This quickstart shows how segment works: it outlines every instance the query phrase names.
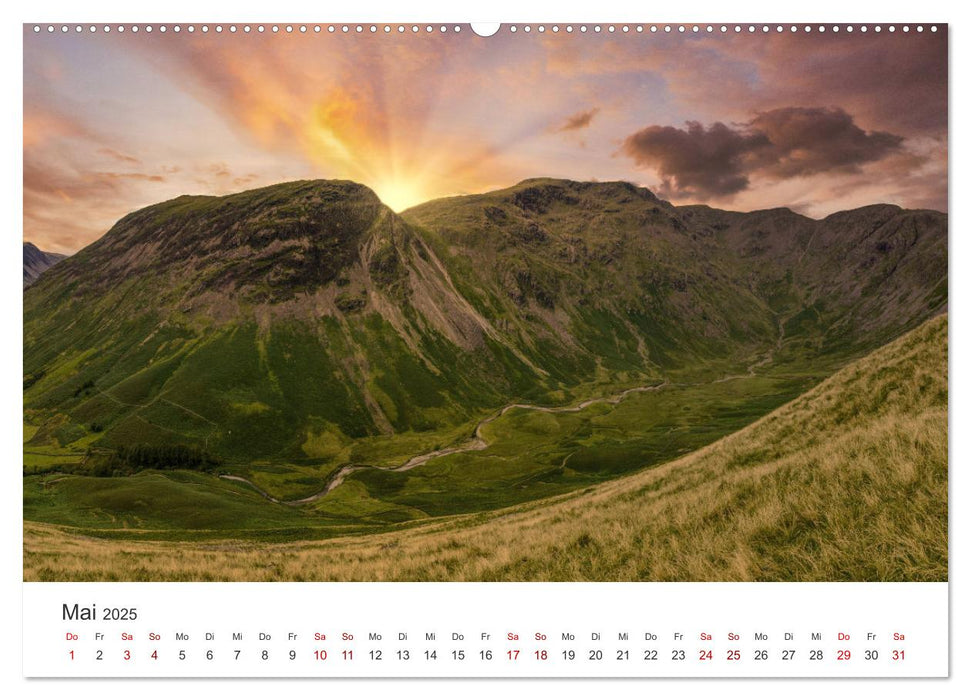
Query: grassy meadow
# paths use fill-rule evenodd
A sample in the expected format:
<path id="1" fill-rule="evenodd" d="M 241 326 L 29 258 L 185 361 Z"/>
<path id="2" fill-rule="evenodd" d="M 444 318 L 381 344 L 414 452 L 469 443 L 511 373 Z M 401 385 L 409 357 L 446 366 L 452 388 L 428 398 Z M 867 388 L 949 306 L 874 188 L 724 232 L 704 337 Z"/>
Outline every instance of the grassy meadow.
<path id="1" fill-rule="evenodd" d="M 490 448 L 434 460 L 407 473 L 357 472 L 325 498 L 301 509 L 268 502 L 251 488 L 202 474 L 145 472 L 118 480 L 51 474 L 24 477 L 24 580 L 427 580 L 918 581 L 947 579 L 947 317 L 938 316 L 880 349 L 848 365 L 809 390 L 815 379 L 801 372 L 775 372 L 636 396 L 612 407 L 597 404 L 577 413 L 549 414 L 512 411 L 487 426 Z M 496 493 L 522 493 L 523 501 L 511 504 L 489 499 Z M 635 472 L 612 471 L 612 448 L 619 464 L 640 464 Z M 433 506 L 445 501 L 459 504 L 447 513 Z M 456 497 L 433 499 L 436 487 Z M 599 458 L 584 457 L 591 444 Z"/>
<path id="2" fill-rule="evenodd" d="M 370 465 L 347 476 L 341 485 L 317 499 L 297 507 L 271 502 L 264 494 L 281 501 L 300 499 L 319 492 L 338 468 L 336 464 L 227 464 L 208 472 L 172 469 L 144 470 L 130 475 L 102 476 L 66 472 L 63 464 L 24 478 L 24 511 L 26 519 L 81 528 L 85 534 L 106 537 L 185 539 L 226 537 L 267 540 L 328 537 L 339 531 L 368 531 L 413 520 L 502 508 L 569 492 L 663 463 L 730 434 L 802 392 L 814 379 L 798 374 L 742 375 L 725 382 L 655 383 L 655 390 L 631 394 L 615 405 L 603 401 L 575 411 L 551 412 L 514 408 L 481 427 L 486 448 L 438 457 L 407 471 L 388 471 L 411 457 L 440 447 L 466 444 L 476 424 L 437 433 L 372 438 L 348 445 L 342 452 L 342 463 Z M 220 475 L 248 478 L 252 485 L 224 479 Z"/>

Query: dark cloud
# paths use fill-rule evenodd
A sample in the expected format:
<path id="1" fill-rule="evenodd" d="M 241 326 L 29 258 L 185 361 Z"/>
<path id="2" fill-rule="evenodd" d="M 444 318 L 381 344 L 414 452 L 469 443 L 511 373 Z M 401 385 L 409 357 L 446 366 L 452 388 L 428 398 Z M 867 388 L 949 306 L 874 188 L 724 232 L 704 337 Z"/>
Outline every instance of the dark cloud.
<path id="1" fill-rule="evenodd" d="M 553 129 L 556 132 L 565 132 L 581 130 L 589 127 L 593 119 L 599 111 L 599 108 L 594 108 L 589 110 L 576 113 L 566 118 L 566 120 Z"/>
<path id="2" fill-rule="evenodd" d="M 717 122 L 708 128 L 697 122 L 688 122 L 685 129 L 668 126 L 650 126 L 627 137 L 623 143 L 621 152 L 633 159 L 636 166 L 655 169 L 663 182 L 662 190 L 666 195 L 675 193 L 705 196 L 720 196 L 731 195 L 747 188 L 749 183 L 745 163 L 746 156 L 771 145 L 764 134 L 741 131 Z"/>
<path id="3" fill-rule="evenodd" d="M 707 128 L 698 122 L 688 122 L 685 128 L 653 125 L 626 137 L 619 152 L 632 159 L 637 167 L 654 169 L 662 179 L 661 191 L 666 196 L 691 196 L 704 199 L 730 196 L 747 189 L 752 175 L 781 180 L 827 172 L 848 173 L 858 172 L 861 166 L 881 159 L 901 149 L 903 138 L 886 132 L 865 131 L 842 109 L 786 107 L 758 113 L 748 123 L 727 125 L 718 121 Z"/>
<path id="4" fill-rule="evenodd" d="M 754 166 L 779 179 L 802 176 L 831 171 L 856 172 L 862 164 L 879 160 L 900 148 L 904 138 L 885 132 L 873 131 L 867 132 L 855 124 L 853 118 L 841 109 L 800 108 L 790 107 L 760 113 L 749 123 L 748 128 L 765 135 L 772 147 L 759 152 L 754 160 Z"/>

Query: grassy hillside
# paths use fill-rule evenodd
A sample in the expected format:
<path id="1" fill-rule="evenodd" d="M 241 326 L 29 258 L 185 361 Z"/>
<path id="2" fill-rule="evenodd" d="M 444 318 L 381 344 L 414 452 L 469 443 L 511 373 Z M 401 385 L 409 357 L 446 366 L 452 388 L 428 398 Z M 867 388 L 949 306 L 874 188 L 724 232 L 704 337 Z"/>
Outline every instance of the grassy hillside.
<path id="1" fill-rule="evenodd" d="M 941 315 L 869 355 L 841 369 L 818 386 L 739 431 L 697 451 L 655 467 L 566 495 L 494 512 L 436 519 L 423 526 L 324 541 L 269 544 L 238 540 L 174 543 L 92 538 L 73 529 L 25 522 L 24 575 L 27 580 L 644 580 L 914 581 L 947 579 L 947 318 Z"/>

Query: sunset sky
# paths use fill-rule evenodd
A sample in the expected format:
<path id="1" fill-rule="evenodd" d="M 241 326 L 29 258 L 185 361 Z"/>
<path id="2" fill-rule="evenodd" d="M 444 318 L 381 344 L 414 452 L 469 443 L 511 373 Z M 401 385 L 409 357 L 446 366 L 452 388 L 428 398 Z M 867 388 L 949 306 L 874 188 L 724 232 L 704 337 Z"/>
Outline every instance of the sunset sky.
<path id="1" fill-rule="evenodd" d="M 536 176 L 633 181 L 678 204 L 699 202 L 740 211 L 785 206 L 814 217 L 874 202 L 947 210 L 947 28 L 935 32 L 733 34 L 508 32 L 481 39 L 464 26 L 462 33 L 272 33 L 100 32 L 38 33 L 24 27 L 24 238 L 52 252 L 74 252 L 99 237 L 119 218 L 132 210 L 183 194 L 223 194 L 293 179 L 342 178 L 365 183 L 396 211 L 441 196 L 488 191 Z"/>

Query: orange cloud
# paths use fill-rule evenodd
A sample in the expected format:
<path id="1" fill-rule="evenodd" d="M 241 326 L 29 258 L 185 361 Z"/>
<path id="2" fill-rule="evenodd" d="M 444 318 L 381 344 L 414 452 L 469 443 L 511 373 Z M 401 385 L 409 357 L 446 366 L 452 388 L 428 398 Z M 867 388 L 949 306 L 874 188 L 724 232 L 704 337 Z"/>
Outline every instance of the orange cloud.
<path id="1" fill-rule="evenodd" d="M 61 138 L 93 138 L 92 132 L 79 121 L 49 108 L 27 105 L 24 111 L 23 131 L 24 149 L 40 146 Z"/>
<path id="2" fill-rule="evenodd" d="M 137 158 L 121 152 L 109 147 L 103 147 L 97 150 L 100 155 L 105 155 L 123 163 L 134 165 L 140 165 L 141 161 Z"/>

